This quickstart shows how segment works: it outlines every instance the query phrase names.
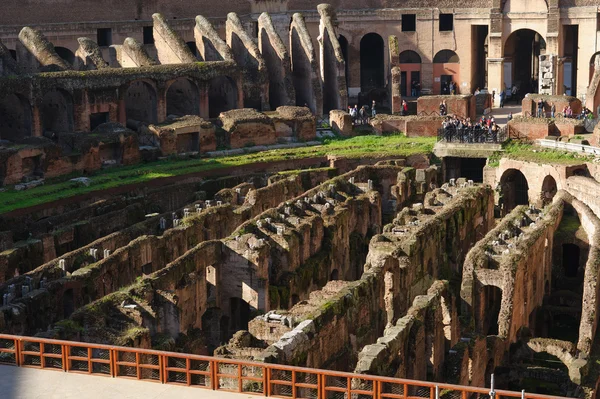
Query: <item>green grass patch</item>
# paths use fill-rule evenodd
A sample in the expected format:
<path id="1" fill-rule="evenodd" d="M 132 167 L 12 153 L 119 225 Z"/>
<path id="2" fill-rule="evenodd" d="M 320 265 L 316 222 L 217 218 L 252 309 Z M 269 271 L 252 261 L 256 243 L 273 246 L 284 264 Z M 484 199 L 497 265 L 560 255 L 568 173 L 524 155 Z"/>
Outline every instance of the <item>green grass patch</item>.
<path id="1" fill-rule="evenodd" d="M 71 175 L 46 181 L 45 185 L 22 191 L 10 189 L 0 193 L 0 214 L 23 208 L 87 193 L 132 184 L 142 183 L 155 179 L 188 174 L 217 169 L 247 165 L 259 162 L 271 162 L 332 155 L 352 158 L 386 156 L 408 156 L 421 153 L 426 154 L 432 151 L 436 138 L 409 138 L 401 135 L 383 136 L 361 136 L 347 139 L 337 138 L 323 140 L 323 144 L 319 146 L 265 151 L 264 152 L 227 157 L 208 159 L 175 159 L 134 165 L 100 171 L 87 176 L 91 179 L 91 186 L 81 187 L 67 180 L 82 175 Z"/>
<path id="2" fill-rule="evenodd" d="M 543 148 L 520 142 L 510 140 L 503 144 L 503 151 L 497 152 L 489 158 L 488 165 L 492 167 L 498 167 L 501 158 L 506 158 L 530 162 L 554 164 L 569 165 L 574 165 L 593 161 L 594 157 L 571 152 Z"/>

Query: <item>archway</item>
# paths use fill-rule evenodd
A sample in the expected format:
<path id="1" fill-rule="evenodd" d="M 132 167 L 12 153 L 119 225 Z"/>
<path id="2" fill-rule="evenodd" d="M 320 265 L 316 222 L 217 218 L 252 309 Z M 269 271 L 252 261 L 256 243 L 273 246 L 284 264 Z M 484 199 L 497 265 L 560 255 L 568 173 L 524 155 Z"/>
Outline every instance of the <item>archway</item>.
<path id="1" fill-rule="evenodd" d="M 157 123 L 157 96 L 156 91 L 152 85 L 143 81 L 133 81 L 126 90 L 125 97 L 126 119 L 131 120 L 149 123 Z"/>
<path id="2" fill-rule="evenodd" d="M 198 115 L 200 102 L 198 86 L 187 78 L 177 78 L 170 86 L 166 93 L 167 107 L 167 115 L 175 115 L 179 116 L 190 115 Z"/>
<path id="3" fill-rule="evenodd" d="M 580 265 L 580 249 L 578 245 L 567 243 L 562 245 L 562 264 L 563 270 L 565 277 L 573 278 L 577 276 Z"/>
<path id="4" fill-rule="evenodd" d="M 421 65 L 422 61 L 420 56 L 417 52 L 410 50 L 405 50 L 399 54 L 399 61 L 401 72 L 401 96 L 407 96 L 414 97 L 419 95 L 418 90 L 419 85 L 421 82 Z"/>
<path id="5" fill-rule="evenodd" d="M 550 175 L 548 175 L 544 178 L 542 186 L 541 199 L 543 206 L 545 206 L 551 203 L 553 199 L 557 192 L 557 184 L 555 179 Z"/>
<path id="6" fill-rule="evenodd" d="M 497 335 L 499 332 L 499 317 L 501 308 L 502 296 L 502 290 L 498 287 L 491 285 L 487 285 L 483 287 L 483 295 L 484 299 L 483 304 L 485 308 L 484 318 L 483 332 L 487 335 Z"/>
<path id="7" fill-rule="evenodd" d="M 339 35 L 338 40 L 345 63 L 345 73 L 346 87 L 349 88 L 349 68 L 348 47 L 348 41 L 345 36 L 341 35 Z"/>
<path id="8" fill-rule="evenodd" d="M 3 115 L 0 119 L 0 140 L 7 140 L 14 141 L 31 135 L 31 124 L 32 120 L 31 107 L 27 100 L 14 94 L 10 94 L 0 99 L 0 115 Z"/>
<path id="9" fill-rule="evenodd" d="M 230 78 L 226 76 L 220 76 L 210 80 L 209 85 L 209 117 L 214 118 L 218 117 L 220 113 L 237 108 L 238 91 L 235 82 Z"/>
<path id="10" fill-rule="evenodd" d="M 248 323 L 250 319 L 250 306 L 247 302 L 240 298 L 232 297 L 230 300 L 230 329 L 228 337 L 232 336 L 234 333 L 240 330 L 248 330 Z"/>
<path id="11" fill-rule="evenodd" d="M 518 89 L 521 97 L 527 93 L 538 93 L 539 65 L 539 56 L 545 53 L 546 47 L 546 43 L 543 37 L 535 31 L 530 29 L 520 29 L 510 34 L 504 45 L 504 83 L 506 87 L 510 87 L 514 84 Z"/>
<path id="12" fill-rule="evenodd" d="M 330 277 L 330 281 L 335 281 L 339 279 L 339 273 L 338 269 L 335 269 L 331 272 Z"/>
<path id="13" fill-rule="evenodd" d="M 57 54 L 58 55 L 64 60 L 68 62 L 71 65 L 73 65 L 75 60 L 75 56 L 73 52 L 69 49 L 64 47 L 55 47 L 55 50 Z"/>
<path id="14" fill-rule="evenodd" d="M 43 129 L 44 132 L 68 132 L 73 130 L 73 103 L 71 95 L 65 91 L 57 89 L 55 89 L 46 93 L 43 98 L 40 109 Z"/>
<path id="15" fill-rule="evenodd" d="M 361 38 L 360 45 L 360 64 L 361 90 L 364 94 L 370 90 L 384 87 L 385 83 L 384 78 L 384 42 L 382 37 L 376 33 L 368 33 Z"/>
<path id="16" fill-rule="evenodd" d="M 434 94 L 442 94 L 446 95 L 451 94 L 451 84 L 453 81 L 455 85 L 454 94 L 459 94 L 458 82 L 460 82 L 460 60 L 458 56 L 454 51 L 445 49 L 438 52 L 434 57 L 433 62 L 434 84 L 433 86 Z"/>
<path id="17" fill-rule="evenodd" d="M 522 172 L 516 169 L 508 169 L 503 174 L 500 181 L 502 198 L 503 213 L 506 214 L 519 205 L 525 205 L 529 204 L 528 190 L 529 190 L 528 182 Z"/>

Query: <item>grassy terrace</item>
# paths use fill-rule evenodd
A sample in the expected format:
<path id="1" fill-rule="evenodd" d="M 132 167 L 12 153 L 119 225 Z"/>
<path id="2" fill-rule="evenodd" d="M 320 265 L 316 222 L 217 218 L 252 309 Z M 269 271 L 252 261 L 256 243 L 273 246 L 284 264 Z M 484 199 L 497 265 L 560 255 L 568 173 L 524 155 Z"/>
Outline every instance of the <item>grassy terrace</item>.
<path id="1" fill-rule="evenodd" d="M 521 143 L 516 141 L 509 141 L 503 145 L 503 151 L 495 154 L 489 158 L 489 166 L 495 167 L 499 166 L 499 162 L 501 157 L 524 161 L 542 163 L 568 165 L 575 165 L 593 161 L 596 157 L 587 155 L 581 155 L 577 153 L 550 149 L 538 147 L 535 147 L 530 144 Z"/>
<path id="2" fill-rule="evenodd" d="M 322 145 L 295 149 L 274 150 L 257 153 L 211 159 L 203 158 L 177 159 L 140 164 L 99 171 L 86 176 L 91 179 L 91 185 L 87 187 L 80 186 L 68 180 L 82 175 L 72 175 L 46 180 L 45 185 L 22 191 L 16 191 L 10 188 L 0 194 L 0 214 L 15 210 L 87 193 L 126 185 L 146 182 L 153 179 L 170 177 L 229 167 L 241 166 L 259 162 L 270 162 L 332 155 L 353 158 L 375 156 L 407 156 L 415 154 L 431 152 L 436 138 L 407 138 L 403 135 L 383 136 L 362 136 L 346 139 L 336 138 L 324 140 Z"/>

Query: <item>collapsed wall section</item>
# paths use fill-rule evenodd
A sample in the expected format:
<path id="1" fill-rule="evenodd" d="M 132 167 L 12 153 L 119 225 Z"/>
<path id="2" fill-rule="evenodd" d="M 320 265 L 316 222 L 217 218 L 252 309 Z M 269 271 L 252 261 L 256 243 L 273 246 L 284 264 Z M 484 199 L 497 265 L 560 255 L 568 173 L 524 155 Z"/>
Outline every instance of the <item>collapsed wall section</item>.
<path id="1" fill-rule="evenodd" d="M 263 12 L 258 19 L 258 45 L 267 67 L 269 79 L 269 96 L 270 108 L 274 111 L 277 107 L 289 105 L 296 105 L 295 96 L 295 91 L 291 74 L 291 62 L 289 53 L 281 38 L 275 29 L 273 23 L 269 14 Z"/>
<path id="2" fill-rule="evenodd" d="M 265 61 L 253 39 L 249 36 L 236 13 L 229 13 L 227 17 L 226 28 L 227 45 L 231 48 L 235 62 L 242 68 L 244 77 L 243 81 L 244 101 L 245 106 L 259 110 L 270 111 L 269 98 L 269 77 Z"/>
<path id="3" fill-rule="evenodd" d="M 315 115 L 323 115 L 323 94 L 316 56 L 315 50 L 303 16 L 299 13 L 295 13 L 292 18 L 289 34 L 289 46 L 292 63 L 292 77 L 296 95 L 296 105 L 307 105 Z"/>
<path id="4" fill-rule="evenodd" d="M 320 34 L 318 39 L 320 47 L 320 72 L 323 85 L 323 112 L 327 113 L 331 110 L 337 109 L 346 110 L 348 106 L 348 92 L 346 82 L 346 64 L 344 59 L 336 30 L 337 18 L 334 8 L 328 4 L 319 4 L 317 9 L 320 16 L 319 31 Z"/>

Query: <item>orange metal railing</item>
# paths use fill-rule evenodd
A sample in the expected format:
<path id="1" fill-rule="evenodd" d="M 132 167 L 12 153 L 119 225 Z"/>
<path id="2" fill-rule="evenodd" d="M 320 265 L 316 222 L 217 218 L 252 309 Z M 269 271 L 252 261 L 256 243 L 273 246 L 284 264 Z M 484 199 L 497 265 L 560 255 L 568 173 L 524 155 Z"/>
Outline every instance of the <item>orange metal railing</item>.
<path id="1" fill-rule="evenodd" d="M 243 361 L 178 353 L 66 341 L 7 335 L 0 335 L 0 364 L 58 370 L 66 372 L 153 381 L 165 384 L 177 384 L 213 390 L 226 391 L 272 397 L 300 399 L 354 398 L 359 399 L 399 399 L 436 398 L 436 389 L 441 399 L 485 399 L 489 397 L 489 389 L 349 373 Z M 495 399 L 522 398 L 521 392 L 497 390 Z M 525 393 L 524 399 L 557 399 L 553 396 Z"/>

